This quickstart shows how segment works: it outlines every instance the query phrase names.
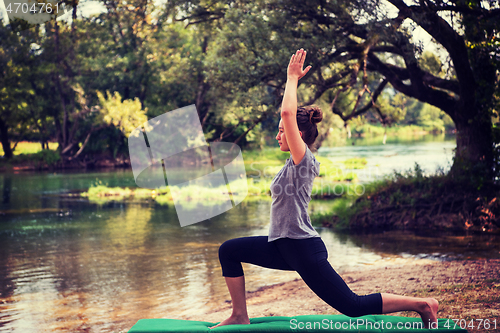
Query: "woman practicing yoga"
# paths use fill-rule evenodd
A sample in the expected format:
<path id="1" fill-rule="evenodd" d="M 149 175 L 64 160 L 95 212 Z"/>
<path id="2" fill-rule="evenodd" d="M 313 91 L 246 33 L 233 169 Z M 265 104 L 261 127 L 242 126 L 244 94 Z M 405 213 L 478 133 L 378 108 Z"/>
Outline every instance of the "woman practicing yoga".
<path id="1" fill-rule="evenodd" d="M 312 154 L 310 148 L 318 135 L 316 123 L 322 120 L 321 110 L 317 107 L 305 107 L 297 108 L 297 90 L 298 82 L 312 67 L 303 68 L 306 52 L 302 48 L 291 57 L 287 71 L 287 80 L 281 110 L 281 119 L 279 123 L 279 131 L 276 137 L 282 151 L 290 151 L 290 157 L 282 168 L 274 178 L 270 186 L 272 196 L 270 232 L 268 236 L 247 237 L 228 240 L 220 246 L 219 257 L 225 279 L 232 301 L 232 315 L 214 327 L 235 324 L 250 324 L 246 306 L 245 283 L 242 262 L 258 265 L 263 267 L 284 270 L 295 270 L 314 293 L 331 306 L 343 314 L 353 317 L 372 314 L 381 314 L 402 311 L 415 311 L 419 313 L 426 328 L 437 328 L 438 302 L 432 298 L 418 298 L 381 293 L 360 296 L 351 291 L 327 260 L 327 250 L 320 236 L 312 226 L 307 211 L 314 179 L 319 173 L 319 163 Z"/>

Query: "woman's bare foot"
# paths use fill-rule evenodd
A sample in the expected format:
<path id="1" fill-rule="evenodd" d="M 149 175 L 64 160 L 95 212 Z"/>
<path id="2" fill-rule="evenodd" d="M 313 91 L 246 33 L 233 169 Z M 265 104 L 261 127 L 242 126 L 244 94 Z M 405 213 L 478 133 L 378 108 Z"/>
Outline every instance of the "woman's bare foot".
<path id="1" fill-rule="evenodd" d="M 250 322 L 248 316 L 243 316 L 231 315 L 230 317 L 218 324 L 209 328 L 212 329 L 221 326 L 229 325 L 242 324 L 250 324 Z"/>
<path id="2" fill-rule="evenodd" d="M 426 329 L 434 329 L 438 328 L 438 324 L 437 315 L 439 304 L 437 300 L 433 298 L 425 298 L 422 303 L 418 312 L 420 315 Z"/>

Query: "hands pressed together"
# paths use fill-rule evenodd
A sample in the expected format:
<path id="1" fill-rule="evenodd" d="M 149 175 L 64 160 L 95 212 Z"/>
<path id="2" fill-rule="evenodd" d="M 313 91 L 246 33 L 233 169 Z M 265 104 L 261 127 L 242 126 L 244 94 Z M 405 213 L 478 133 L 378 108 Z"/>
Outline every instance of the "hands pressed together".
<path id="1" fill-rule="evenodd" d="M 294 79 L 298 80 L 307 74 L 307 73 L 311 68 L 313 66 L 309 66 L 304 69 L 303 68 L 307 52 L 302 48 L 301 49 L 296 51 L 296 53 L 292 55 L 289 63 L 287 71 L 287 75 L 289 79 Z"/>

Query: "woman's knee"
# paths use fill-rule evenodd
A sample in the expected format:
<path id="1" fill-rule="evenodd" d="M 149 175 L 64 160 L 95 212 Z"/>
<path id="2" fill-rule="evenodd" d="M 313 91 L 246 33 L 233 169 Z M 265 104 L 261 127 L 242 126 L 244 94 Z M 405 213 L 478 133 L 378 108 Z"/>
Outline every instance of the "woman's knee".
<path id="1" fill-rule="evenodd" d="M 223 276 L 228 277 L 237 277 L 243 275 L 243 271 L 241 263 L 239 259 L 234 255 L 238 253 L 238 243 L 237 239 L 232 239 L 224 242 L 219 248 L 219 259 L 223 273 Z"/>
<path id="2" fill-rule="evenodd" d="M 236 249 L 237 245 L 237 239 L 230 239 L 221 244 L 219 248 L 219 259 L 229 259 Z"/>

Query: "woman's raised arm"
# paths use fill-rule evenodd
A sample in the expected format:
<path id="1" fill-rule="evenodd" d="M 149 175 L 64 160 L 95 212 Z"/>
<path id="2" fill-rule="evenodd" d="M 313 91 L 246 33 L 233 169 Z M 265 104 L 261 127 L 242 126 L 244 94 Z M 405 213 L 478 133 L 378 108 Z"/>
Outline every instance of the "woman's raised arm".
<path id="1" fill-rule="evenodd" d="M 301 137 L 301 133 L 299 130 L 296 117 L 297 117 L 297 88 L 299 79 L 306 75 L 312 66 L 303 69 L 306 56 L 306 50 L 300 49 L 291 57 L 287 71 L 287 80 L 282 104 L 281 111 L 281 116 L 288 145 L 295 165 L 299 164 L 305 154 L 306 149 L 305 144 Z"/>

